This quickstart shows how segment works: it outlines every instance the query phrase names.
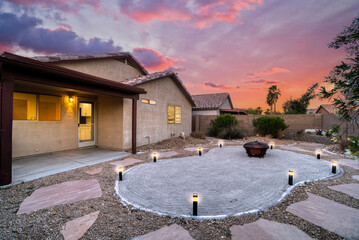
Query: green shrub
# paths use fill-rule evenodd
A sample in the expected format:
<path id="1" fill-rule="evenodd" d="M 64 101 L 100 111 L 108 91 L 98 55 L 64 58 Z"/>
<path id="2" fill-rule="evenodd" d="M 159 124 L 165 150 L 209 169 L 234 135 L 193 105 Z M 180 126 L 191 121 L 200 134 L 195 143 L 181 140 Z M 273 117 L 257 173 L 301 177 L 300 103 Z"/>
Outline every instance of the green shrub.
<path id="1" fill-rule="evenodd" d="M 267 135 L 271 135 L 272 137 L 277 138 L 281 136 L 279 135 L 283 135 L 283 131 L 289 127 L 285 124 L 283 119 L 279 117 L 265 116 L 264 116 L 253 120 L 253 124 L 255 128 L 256 133 L 257 133 L 263 136 Z"/>
<path id="2" fill-rule="evenodd" d="M 242 130 L 238 127 L 238 122 L 234 116 L 230 114 L 221 114 L 215 119 L 211 120 L 210 127 L 208 132 L 210 136 L 215 137 L 223 138 L 226 139 L 230 139 L 243 137 L 243 134 Z"/>
<path id="3" fill-rule="evenodd" d="M 346 149 L 346 154 L 350 156 L 355 158 L 358 162 L 359 160 L 359 136 L 352 136 L 348 138 L 348 142 L 349 140 L 351 143 Z"/>

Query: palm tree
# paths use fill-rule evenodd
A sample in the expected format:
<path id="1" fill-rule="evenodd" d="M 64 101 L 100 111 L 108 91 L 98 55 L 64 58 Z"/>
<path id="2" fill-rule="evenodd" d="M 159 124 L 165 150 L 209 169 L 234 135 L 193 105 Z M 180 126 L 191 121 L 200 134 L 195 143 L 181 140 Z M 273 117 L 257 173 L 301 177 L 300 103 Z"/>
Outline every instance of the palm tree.
<path id="1" fill-rule="evenodd" d="M 272 85 L 268 90 L 267 99 L 267 103 L 270 107 L 272 113 L 273 108 L 273 104 L 274 106 L 274 113 L 276 113 L 276 104 L 280 95 L 281 95 L 281 91 L 280 90 L 276 85 Z"/>

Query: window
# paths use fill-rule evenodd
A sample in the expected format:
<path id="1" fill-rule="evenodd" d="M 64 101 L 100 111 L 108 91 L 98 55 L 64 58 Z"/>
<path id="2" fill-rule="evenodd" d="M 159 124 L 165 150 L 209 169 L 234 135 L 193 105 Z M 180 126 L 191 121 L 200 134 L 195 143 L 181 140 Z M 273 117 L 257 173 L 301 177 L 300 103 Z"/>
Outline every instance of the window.
<path id="1" fill-rule="evenodd" d="M 37 95 L 33 94 L 20 93 L 14 92 L 13 97 L 13 120 L 37 120 Z"/>
<path id="2" fill-rule="evenodd" d="M 61 121 L 61 97 L 42 95 L 31 94 L 14 92 L 13 97 L 13 120 L 29 120 L 52 121 Z"/>
<path id="3" fill-rule="evenodd" d="M 141 102 L 146 104 L 155 105 L 157 102 L 154 100 L 146 99 L 142 98 L 141 101 Z"/>
<path id="4" fill-rule="evenodd" d="M 179 124 L 181 123 L 181 107 L 173 106 L 168 106 L 168 123 L 172 123 Z"/>
<path id="5" fill-rule="evenodd" d="M 61 119 L 61 98 L 59 97 L 52 96 L 40 95 L 39 98 L 39 120 L 42 121 L 60 121 Z"/>

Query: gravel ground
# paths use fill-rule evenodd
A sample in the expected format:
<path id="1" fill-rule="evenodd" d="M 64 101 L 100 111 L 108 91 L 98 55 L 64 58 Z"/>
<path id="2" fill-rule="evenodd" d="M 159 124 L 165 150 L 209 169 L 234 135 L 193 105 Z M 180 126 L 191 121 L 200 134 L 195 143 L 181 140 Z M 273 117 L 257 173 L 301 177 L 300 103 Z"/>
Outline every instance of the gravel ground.
<path id="1" fill-rule="evenodd" d="M 348 183 L 359 183 L 350 176 L 359 175 L 359 171 L 342 165 L 345 173 L 341 178 L 311 183 L 295 188 L 285 199 L 282 203 L 271 207 L 265 212 L 213 220 L 196 220 L 165 216 L 159 216 L 122 205 L 114 190 L 114 185 L 117 175 L 113 171 L 113 166 L 106 162 L 66 172 L 25 183 L 0 189 L 0 239 L 63 239 L 60 230 L 66 222 L 93 212 L 100 210 L 99 217 L 83 237 L 83 239 L 128 239 L 154 231 L 164 226 L 175 223 L 185 228 L 194 239 L 231 239 L 229 228 L 233 225 L 241 225 L 255 221 L 261 218 L 294 225 L 305 232 L 310 236 L 317 239 L 343 239 L 337 235 L 285 211 L 290 204 L 305 200 L 307 196 L 306 191 L 310 192 L 348 206 L 359 209 L 359 200 L 327 188 L 330 186 Z M 34 191 L 39 188 L 67 181 L 89 179 L 97 178 L 101 187 L 103 196 L 99 198 L 40 210 L 29 214 L 15 215 L 22 201 Z M 184 147 L 197 146 L 212 148 L 216 146 L 217 140 L 212 139 L 204 140 L 189 138 L 185 140 L 176 138 L 155 145 L 140 147 L 138 151 L 145 152 L 132 157 L 147 161 L 151 161 L 148 150 L 172 149 L 178 152 L 180 157 L 195 155 L 196 153 L 183 150 Z M 312 150 L 317 147 L 324 148 L 329 146 L 290 140 L 278 140 L 260 137 L 250 137 L 249 139 L 234 141 L 225 144 L 241 145 L 245 142 L 256 140 L 266 142 L 274 141 L 277 145 L 293 145 L 307 150 L 310 152 L 297 152 L 313 156 Z M 103 167 L 102 174 L 88 175 L 83 171 Z M 339 155 L 329 155 L 323 158 L 329 161 L 344 158 Z"/>

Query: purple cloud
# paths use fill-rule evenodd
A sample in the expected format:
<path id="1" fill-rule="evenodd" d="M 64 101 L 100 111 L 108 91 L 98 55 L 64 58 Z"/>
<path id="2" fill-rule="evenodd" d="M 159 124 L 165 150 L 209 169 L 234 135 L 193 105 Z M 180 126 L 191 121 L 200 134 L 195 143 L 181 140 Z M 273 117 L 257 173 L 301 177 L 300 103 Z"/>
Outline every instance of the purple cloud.
<path id="1" fill-rule="evenodd" d="M 257 83 L 272 84 L 277 84 L 281 82 L 276 80 L 270 80 L 260 79 L 258 80 L 252 80 L 244 82 L 246 83 Z"/>
<path id="2" fill-rule="evenodd" d="M 205 82 L 204 85 L 212 88 L 217 88 L 225 90 L 229 90 L 238 89 L 241 87 L 232 85 L 217 84 L 209 82 Z"/>
<path id="3" fill-rule="evenodd" d="M 4 44 L 17 45 L 25 49 L 30 49 L 36 52 L 51 54 L 54 53 L 85 53 L 108 52 L 120 51 L 122 48 L 119 46 L 115 46 L 113 40 L 105 40 L 95 37 L 88 41 L 85 39 L 79 36 L 74 32 L 65 28 L 59 28 L 54 30 L 38 27 L 42 22 L 40 19 L 23 14 L 19 17 L 11 13 L 0 13 L 0 43 Z"/>

